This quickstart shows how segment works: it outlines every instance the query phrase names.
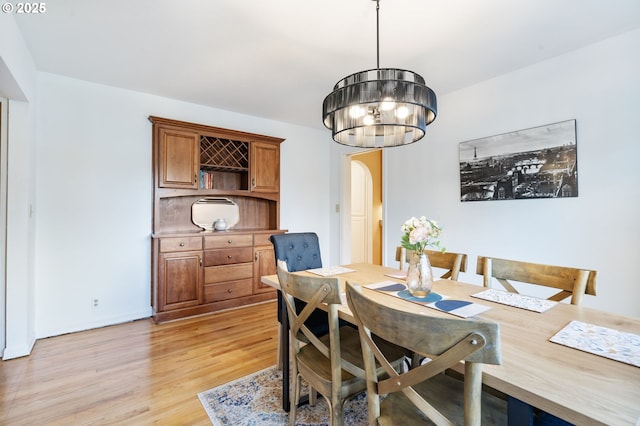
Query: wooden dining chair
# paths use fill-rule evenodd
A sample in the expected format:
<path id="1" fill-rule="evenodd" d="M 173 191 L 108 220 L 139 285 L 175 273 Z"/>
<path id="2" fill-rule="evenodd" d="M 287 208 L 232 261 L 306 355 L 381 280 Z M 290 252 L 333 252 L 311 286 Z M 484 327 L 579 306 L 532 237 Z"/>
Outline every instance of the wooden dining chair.
<path id="1" fill-rule="evenodd" d="M 346 288 L 347 301 L 359 328 L 366 373 L 369 416 L 369 425 L 413 425 L 422 424 L 451 425 L 494 425 L 507 424 L 507 401 L 482 391 L 482 364 L 501 364 L 501 359 L 499 323 L 466 319 L 443 318 L 399 310 L 379 303 L 364 294 L 361 287 L 347 283 Z M 372 333 L 386 340 L 429 357 L 430 361 L 405 372 L 397 371 L 389 362 L 371 337 Z M 465 373 L 462 381 L 443 373 L 463 360 Z M 382 365 L 390 377 L 380 380 L 374 373 L 374 366 L 376 361 Z M 388 394 L 381 402 L 380 395 Z"/>
<path id="2" fill-rule="evenodd" d="M 559 291 L 546 299 L 559 302 L 571 296 L 571 304 L 580 305 L 585 294 L 596 295 L 596 284 L 597 272 L 593 270 L 533 263 L 482 256 L 478 256 L 477 262 L 476 273 L 483 276 L 484 287 L 491 288 L 493 277 L 508 291 L 514 293 L 519 293 L 512 281 L 531 284 L 558 289 Z"/>
<path id="3" fill-rule="evenodd" d="M 295 425 L 296 410 L 300 397 L 300 389 L 301 379 L 307 380 L 308 384 L 327 400 L 330 413 L 330 424 L 336 426 L 343 425 L 343 406 L 345 401 L 363 391 L 366 387 L 364 367 L 358 331 L 352 327 L 339 327 L 338 308 L 341 304 L 339 279 L 334 277 L 316 277 L 296 275 L 287 271 L 287 264 L 279 259 L 277 263 L 278 277 L 289 317 L 291 341 L 293 352 L 292 362 L 293 394 L 289 415 L 290 425 Z M 323 304 L 327 304 L 329 333 L 321 337 L 316 336 L 307 326 L 305 322 L 311 313 Z M 399 366 L 405 355 L 401 349 L 377 340 L 387 355 Z M 294 298 L 305 301 L 306 305 L 300 313 L 296 308 Z"/>
<path id="4" fill-rule="evenodd" d="M 446 279 L 457 280 L 460 272 L 466 272 L 467 262 L 467 255 L 462 253 L 446 252 L 431 250 L 425 250 L 432 268 L 433 267 L 444 269 L 447 271 L 440 277 Z M 399 264 L 399 269 L 404 270 L 406 265 L 409 261 L 413 251 L 405 249 L 404 247 L 398 246 L 396 249 L 396 254 L 395 259 Z"/>
<path id="5" fill-rule="evenodd" d="M 478 256 L 476 268 L 476 273 L 483 276 L 484 287 L 491 288 L 493 283 L 492 278 L 499 282 L 505 290 L 514 293 L 520 293 L 513 282 L 527 283 L 560 290 L 547 298 L 548 300 L 561 301 L 571 296 L 570 304 L 580 305 L 585 294 L 596 295 L 597 271 L 569 267 L 541 264 L 483 256 Z M 557 426 L 568 425 L 569 424 L 550 414 L 521 402 L 517 402 L 518 410 L 530 412 L 531 418 L 535 418 L 535 425 L 540 426 L 552 425 Z"/>
<path id="6" fill-rule="evenodd" d="M 275 261 L 283 260 L 287 263 L 288 271 L 293 272 L 323 267 L 318 235 L 313 232 L 301 232 L 297 233 L 274 234 L 270 236 L 270 240 L 274 247 Z M 307 326 L 315 335 L 320 336 L 328 333 L 327 322 L 327 314 L 321 310 L 316 310 L 311 314 L 307 320 Z M 277 365 L 282 369 L 283 351 L 288 350 L 279 339 L 279 341 Z M 279 299 L 278 310 L 278 317 L 279 321 L 285 309 Z M 297 300 L 296 305 L 299 313 L 304 307 L 304 302 Z M 278 327 L 283 327 L 280 323 Z"/>
<path id="7" fill-rule="evenodd" d="M 440 268 L 447 271 L 439 278 L 446 279 L 457 280 L 460 272 L 466 272 L 467 262 L 467 255 L 462 253 L 446 252 L 430 250 L 423 250 L 428 257 L 432 267 Z M 398 245 L 396 249 L 396 261 L 399 261 L 399 269 L 404 270 L 405 264 L 409 262 L 411 256 L 414 252 Z M 411 367 L 417 367 L 425 358 L 415 353 L 411 355 Z"/>

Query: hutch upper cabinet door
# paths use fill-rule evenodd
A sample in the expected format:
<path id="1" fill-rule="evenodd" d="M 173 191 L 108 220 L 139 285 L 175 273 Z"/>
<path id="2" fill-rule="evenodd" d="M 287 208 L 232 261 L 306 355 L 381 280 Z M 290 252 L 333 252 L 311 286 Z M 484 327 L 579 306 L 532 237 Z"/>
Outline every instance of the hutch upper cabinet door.
<path id="1" fill-rule="evenodd" d="M 251 190 L 255 192 L 279 192 L 280 166 L 280 148 L 279 144 L 256 142 L 251 142 Z"/>
<path id="2" fill-rule="evenodd" d="M 198 189 L 199 182 L 199 136 L 197 133 L 160 127 L 159 130 L 159 150 L 158 154 L 159 168 L 159 179 L 158 186 L 164 188 L 193 189 Z"/>

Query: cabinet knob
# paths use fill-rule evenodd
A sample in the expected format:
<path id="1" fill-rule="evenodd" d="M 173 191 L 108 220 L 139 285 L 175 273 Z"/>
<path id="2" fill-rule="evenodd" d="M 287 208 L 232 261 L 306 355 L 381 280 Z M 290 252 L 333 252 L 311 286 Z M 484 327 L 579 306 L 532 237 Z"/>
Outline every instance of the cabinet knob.
<path id="1" fill-rule="evenodd" d="M 227 244 L 232 244 L 232 240 L 231 239 L 227 241 L 229 243 Z"/>
<path id="2" fill-rule="evenodd" d="M 227 259 L 232 259 L 232 256 L 230 255 L 226 256 L 229 258 Z"/>
<path id="3" fill-rule="evenodd" d="M 178 245 L 181 247 L 184 247 L 185 243 L 184 245 L 184 242 L 182 242 Z"/>
<path id="4" fill-rule="evenodd" d="M 227 291 L 228 293 L 232 293 L 232 289 L 228 289 Z"/>

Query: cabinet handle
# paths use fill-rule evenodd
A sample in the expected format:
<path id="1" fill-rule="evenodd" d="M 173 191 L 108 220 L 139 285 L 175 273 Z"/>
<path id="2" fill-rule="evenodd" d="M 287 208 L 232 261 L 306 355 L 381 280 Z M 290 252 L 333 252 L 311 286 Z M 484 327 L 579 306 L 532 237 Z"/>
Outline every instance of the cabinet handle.
<path id="1" fill-rule="evenodd" d="M 202 259 L 199 255 L 199 264 L 202 268 L 202 266 L 203 262 L 202 264 Z"/>
<path id="2" fill-rule="evenodd" d="M 255 261 L 259 260 L 258 259 L 258 254 L 256 251 L 255 256 Z"/>
<path id="3" fill-rule="evenodd" d="M 198 181 L 198 179 L 197 174 L 194 174 L 194 183 L 197 183 Z"/>
<path id="4" fill-rule="evenodd" d="M 255 187 L 256 185 L 256 181 L 254 177 L 252 180 L 252 186 Z"/>

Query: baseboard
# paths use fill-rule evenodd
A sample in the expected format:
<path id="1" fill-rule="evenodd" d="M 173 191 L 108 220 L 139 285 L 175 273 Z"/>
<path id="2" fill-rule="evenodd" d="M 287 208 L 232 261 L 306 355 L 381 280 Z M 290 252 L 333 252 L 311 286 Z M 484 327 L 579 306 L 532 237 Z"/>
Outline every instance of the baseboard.
<path id="1" fill-rule="evenodd" d="M 94 321 L 90 321 L 76 324 L 68 324 L 63 328 L 59 327 L 55 328 L 46 328 L 38 330 L 36 338 L 39 339 L 77 332 L 78 332 L 120 324 L 146 318 L 150 318 L 152 314 L 151 306 L 150 308 L 139 311 L 107 317 L 98 318 Z"/>
<path id="2" fill-rule="evenodd" d="M 4 350 L 2 356 L 2 360 L 7 360 L 26 356 L 30 355 L 36 340 L 35 339 L 23 345 L 7 346 Z"/>

